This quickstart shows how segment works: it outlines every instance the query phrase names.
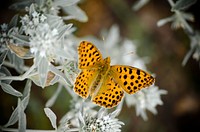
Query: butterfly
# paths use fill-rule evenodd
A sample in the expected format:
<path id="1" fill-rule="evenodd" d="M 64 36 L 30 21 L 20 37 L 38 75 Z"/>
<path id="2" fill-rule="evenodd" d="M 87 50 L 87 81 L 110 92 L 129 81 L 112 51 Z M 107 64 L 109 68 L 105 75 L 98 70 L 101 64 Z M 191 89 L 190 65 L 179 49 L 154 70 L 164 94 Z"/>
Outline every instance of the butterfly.
<path id="1" fill-rule="evenodd" d="M 155 78 L 153 77 L 148 73 L 140 69 L 131 66 L 121 65 L 116 65 L 110 66 L 110 57 L 103 59 L 102 55 L 95 45 L 94 46 L 91 42 L 83 41 L 82 41 L 78 47 L 78 49 L 79 61 L 78 66 L 81 71 L 77 77 L 74 84 L 74 91 L 80 96 L 85 99 L 89 96 L 91 96 L 91 101 L 98 105 L 106 108 L 110 108 L 114 107 L 119 104 L 119 103 L 122 99 L 124 96 L 124 91 L 129 94 L 133 94 L 140 90 L 141 89 L 147 87 L 151 85 L 155 82 Z"/>

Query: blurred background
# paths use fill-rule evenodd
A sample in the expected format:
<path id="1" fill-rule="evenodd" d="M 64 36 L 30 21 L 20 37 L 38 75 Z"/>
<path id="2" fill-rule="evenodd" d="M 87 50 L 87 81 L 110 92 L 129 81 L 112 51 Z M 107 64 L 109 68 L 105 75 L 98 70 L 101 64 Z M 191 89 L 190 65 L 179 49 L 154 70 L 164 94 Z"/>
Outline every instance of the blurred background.
<path id="1" fill-rule="evenodd" d="M 141 117 L 137 117 L 133 108 L 127 108 L 125 104 L 124 107 L 118 118 L 126 124 L 122 128 L 122 132 L 177 132 L 200 131 L 200 63 L 192 58 L 190 58 L 186 65 L 182 66 L 181 64 L 190 47 L 189 43 L 190 41 L 188 37 L 182 29 L 175 30 L 171 29 L 171 25 L 167 24 L 161 27 L 157 27 L 157 21 L 161 19 L 172 15 L 171 8 L 167 0 L 152 0 L 146 5 L 137 11 L 132 10 L 132 6 L 135 4 L 136 0 L 84 0 L 79 5 L 86 13 L 89 19 L 87 23 L 82 23 L 75 21 L 71 21 L 77 29 L 75 35 L 82 37 L 88 35 L 93 35 L 102 38 L 99 34 L 102 29 L 109 29 L 113 24 L 117 24 L 120 28 L 121 35 L 132 40 L 137 40 L 139 44 L 137 53 L 142 56 L 147 56 L 151 58 L 151 61 L 148 66 L 149 71 L 156 74 L 156 84 L 159 88 L 167 90 L 168 94 L 161 97 L 165 105 L 157 106 L 158 114 L 154 116 L 152 113 L 148 112 L 148 120 L 144 121 Z M 44 89 L 44 90 L 33 85 L 32 89 L 30 102 L 26 110 L 28 123 L 26 127 L 37 129 L 51 129 L 51 126 L 43 111 L 46 102 L 56 90 L 55 87 L 49 87 Z M 16 98 L 0 90 L 0 125 L 5 124 L 8 120 L 17 103 Z M 15 0 L 0 1 L 0 23 L 8 23 L 17 12 L 13 10 L 8 9 L 9 5 L 13 4 Z M 59 120 L 65 113 L 69 107 L 68 105 L 63 103 L 63 101 L 71 98 L 67 96 L 65 90 L 59 97 L 52 109 L 56 114 Z M 194 14 L 195 20 L 192 24 L 194 29 L 200 29 L 200 17 L 199 13 L 200 5 L 200 1 L 196 1 L 198 2 L 185 11 Z M 13 84 L 17 90 L 22 91 L 25 82 L 13 82 Z M 17 74 L 14 70 L 10 69 L 13 75 Z"/>

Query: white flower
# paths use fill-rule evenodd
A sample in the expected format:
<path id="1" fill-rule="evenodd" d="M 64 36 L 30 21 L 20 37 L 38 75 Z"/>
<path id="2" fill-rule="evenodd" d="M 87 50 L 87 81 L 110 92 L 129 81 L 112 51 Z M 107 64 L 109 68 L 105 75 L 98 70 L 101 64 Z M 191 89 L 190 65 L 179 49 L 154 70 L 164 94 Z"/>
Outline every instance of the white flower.
<path id="1" fill-rule="evenodd" d="M 6 46 L 7 48 L 6 43 L 7 45 L 7 40 L 10 38 L 7 36 L 8 24 L 3 23 L 5 24 L 0 25 L 1 29 L 0 27 L 0 53 L 7 49 Z"/>
<path id="2" fill-rule="evenodd" d="M 105 109 L 101 108 L 98 113 L 94 116 L 88 115 L 88 113 L 84 113 L 80 114 L 80 120 L 83 126 L 81 131 L 86 132 L 120 132 L 121 125 L 124 125 L 124 123 L 120 121 L 116 118 L 115 118 L 119 113 L 119 111 L 121 110 L 117 109 L 113 112 L 109 114 L 107 114 Z"/>
<path id="3" fill-rule="evenodd" d="M 4 23 L 1 25 L 1 32 L 4 31 L 4 32 L 8 30 L 8 24 Z"/>
<path id="4" fill-rule="evenodd" d="M 14 4 L 9 8 L 15 9 L 22 10 L 22 8 L 25 8 L 26 11 L 33 11 L 33 9 L 30 5 L 34 6 L 34 7 L 38 12 L 51 15 L 58 16 L 60 15 L 61 9 L 64 16 L 62 17 L 64 21 L 65 20 L 75 19 L 82 22 L 86 22 L 88 19 L 88 18 L 84 11 L 76 5 L 78 4 L 80 0 L 38 0 L 34 1 L 34 5 L 33 3 L 32 5 L 33 1 L 31 0 L 28 0 L 24 1 L 18 2 Z M 66 13 L 66 17 L 65 15 Z"/>
<path id="5" fill-rule="evenodd" d="M 49 25 L 46 23 L 42 23 L 38 25 L 35 30 L 35 33 L 32 32 L 30 39 L 30 50 L 34 55 L 38 54 L 42 57 L 46 56 L 48 58 L 51 60 L 56 58 L 56 48 L 61 48 L 59 44 L 60 44 L 58 37 L 58 33 L 57 29 L 51 29 Z"/>
<path id="6" fill-rule="evenodd" d="M 32 34 L 35 30 L 37 28 L 38 24 L 43 23 L 44 23 L 47 18 L 42 14 L 39 13 L 35 11 L 29 15 L 31 16 L 27 15 L 27 14 L 22 17 L 21 18 L 20 22 L 22 23 L 22 28 L 26 35 L 28 35 Z"/>
<path id="7" fill-rule="evenodd" d="M 90 114 L 91 115 L 95 115 L 97 112 L 94 110 L 92 109 L 96 106 L 91 102 L 90 101 L 88 102 L 84 102 L 82 98 L 76 98 L 79 96 L 75 95 L 73 96 L 73 100 L 71 100 L 70 111 L 67 112 L 62 118 L 60 122 L 62 125 L 64 121 L 65 122 L 66 120 L 70 122 L 70 124 L 74 127 L 80 127 L 80 125 L 81 124 L 77 123 L 79 119 L 79 114 L 82 110 L 83 113 L 87 113 L 86 112 Z"/>
<path id="8" fill-rule="evenodd" d="M 157 114 L 156 106 L 158 105 L 162 105 L 163 103 L 161 99 L 161 95 L 166 94 L 167 94 L 167 91 L 165 90 L 158 89 L 158 87 L 156 86 L 151 86 L 148 88 L 143 89 L 132 95 L 128 95 L 128 93 L 125 97 L 126 102 L 129 107 L 131 106 L 135 106 L 136 108 L 136 114 L 137 116 L 141 116 L 144 120 L 147 120 L 148 118 L 146 114 L 146 110 L 148 110 L 154 114 Z"/>
<path id="9" fill-rule="evenodd" d="M 3 51 L 8 50 L 7 44 L 12 43 L 14 42 L 13 38 L 9 35 L 9 30 L 10 30 L 8 26 L 8 24 L 2 23 L 4 24 L 0 25 L 0 53 L 5 52 Z M 17 32 L 18 32 L 18 28 L 12 27 L 12 33 Z"/>

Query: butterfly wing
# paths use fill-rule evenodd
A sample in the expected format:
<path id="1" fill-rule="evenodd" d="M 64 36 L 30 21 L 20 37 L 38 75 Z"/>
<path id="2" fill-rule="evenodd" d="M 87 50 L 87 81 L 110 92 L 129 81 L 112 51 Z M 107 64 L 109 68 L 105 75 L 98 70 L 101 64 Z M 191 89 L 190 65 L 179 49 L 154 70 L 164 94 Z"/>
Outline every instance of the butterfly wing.
<path id="1" fill-rule="evenodd" d="M 118 105 L 118 104 L 122 99 L 124 95 L 124 93 L 122 89 L 119 84 L 114 81 L 110 76 L 107 76 L 104 82 L 101 86 L 98 92 L 99 93 L 97 93 L 92 96 L 92 102 L 96 103 L 97 105 L 102 106 L 106 108 L 111 108 L 117 105 Z"/>
<path id="2" fill-rule="evenodd" d="M 78 48 L 79 60 L 79 68 L 82 69 L 87 69 L 96 67 L 100 66 L 97 64 L 101 64 L 103 61 L 102 55 L 101 54 L 97 48 L 91 43 L 86 41 L 82 41 L 79 46 Z"/>
<path id="3" fill-rule="evenodd" d="M 132 94 L 133 94 L 139 90 L 143 88 L 147 87 L 151 85 L 155 82 L 155 79 L 148 73 L 140 69 L 134 67 L 128 66 L 118 65 L 120 66 L 116 65 L 115 66 L 111 66 L 110 71 L 111 76 L 112 76 L 117 83 L 119 83 L 119 84 L 127 93 Z"/>
<path id="4" fill-rule="evenodd" d="M 99 74 L 97 69 L 83 69 L 85 70 L 81 70 L 83 71 L 77 76 L 74 87 L 74 91 L 80 96 L 83 98 L 87 98 L 91 91 L 90 90 L 91 85 L 92 85 L 94 80 L 95 80 L 97 75 Z"/>

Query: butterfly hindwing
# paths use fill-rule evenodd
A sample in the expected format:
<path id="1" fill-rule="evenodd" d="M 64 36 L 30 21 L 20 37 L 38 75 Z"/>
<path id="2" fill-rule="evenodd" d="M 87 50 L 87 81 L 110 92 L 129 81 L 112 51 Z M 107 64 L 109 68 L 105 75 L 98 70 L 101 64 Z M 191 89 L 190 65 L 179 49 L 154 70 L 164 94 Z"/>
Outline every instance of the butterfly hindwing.
<path id="1" fill-rule="evenodd" d="M 82 69 L 87 69 L 97 67 L 98 64 L 101 63 L 102 63 L 103 59 L 101 54 L 97 48 L 91 43 L 86 41 L 82 41 L 79 46 L 78 48 L 79 58 L 79 68 Z"/>
<path id="2" fill-rule="evenodd" d="M 90 93 L 90 89 L 88 88 L 90 88 L 93 81 L 97 75 L 98 73 L 97 69 L 84 69 L 86 70 L 82 70 L 82 71 L 77 77 L 75 83 L 74 90 L 77 94 L 83 98 L 87 98 Z"/>
<path id="3" fill-rule="evenodd" d="M 134 67 L 128 66 L 118 65 L 114 65 L 116 66 L 111 66 L 110 71 L 111 76 L 112 76 L 117 83 L 119 83 L 119 84 L 126 92 L 130 94 L 134 94 L 136 92 L 141 89 L 149 86 L 153 84 L 155 80 L 150 74 L 140 69 Z"/>
<path id="4" fill-rule="evenodd" d="M 114 81 L 109 75 L 105 80 L 104 82 L 97 93 L 92 97 L 92 101 L 98 105 L 102 106 L 106 108 L 111 108 L 117 105 L 118 105 L 118 104 L 122 99 L 124 95 L 123 89 L 121 88 L 119 84 Z"/>

